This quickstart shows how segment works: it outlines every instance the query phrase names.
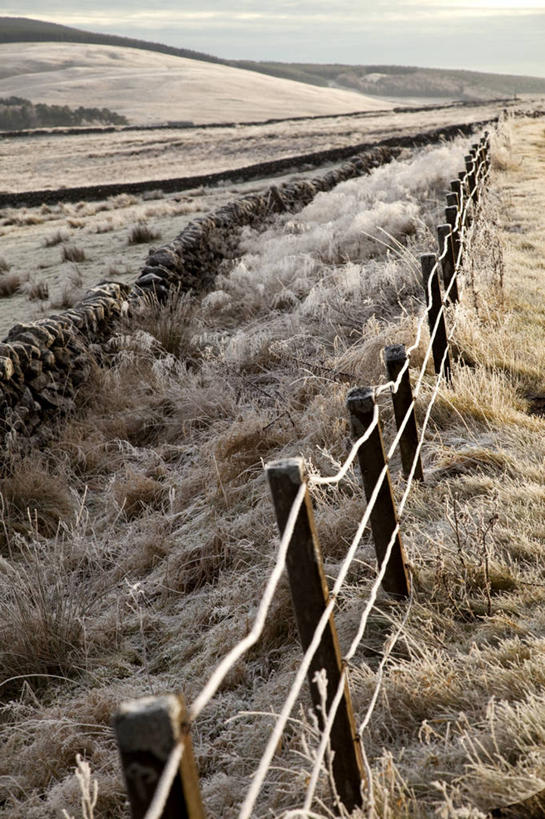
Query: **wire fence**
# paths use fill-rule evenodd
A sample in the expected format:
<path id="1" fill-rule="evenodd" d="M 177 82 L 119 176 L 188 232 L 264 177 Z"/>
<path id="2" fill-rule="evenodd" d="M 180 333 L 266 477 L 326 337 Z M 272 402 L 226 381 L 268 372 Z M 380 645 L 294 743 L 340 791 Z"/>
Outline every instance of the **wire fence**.
<path id="1" fill-rule="evenodd" d="M 122 707 L 125 721 L 133 719 L 140 740 L 134 742 L 135 731 L 116 731 L 133 816 L 148 819 L 184 815 L 194 818 L 205 816 L 191 748 L 190 728 L 215 695 L 225 678 L 242 656 L 259 640 L 283 573 L 287 570 L 303 656 L 238 810 L 238 819 L 249 819 L 253 814 L 277 749 L 307 679 L 320 733 L 301 808 L 284 816 L 312 817 L 318 783 L 324 771 L 331 787 L 336 815 L 347 815 L 357 806 L 374 816 L 373 780 L 365 751 L 364 736 L 378 701 L 386 665 L 409 617 L 414 591 L 401 540 L 402 523 L 408 499 L 415 482 L 423 479 L 421 453 L 435 402 L 445 382 L 452 387 L 450 344 L 456 329 L 456 304 L 459 300 L 458 281 L 465 254 L 470 252 L 470 232 L 490 170 L 490 145 L 487 131 L 465 159 L 465 170 L 452 182 L 445 213 L 448 221 L 438 228 L 439 254 L 425 254 L 421 259 L 425 307 L 418 321 L 414 341 L 406 350 L 401 344 L 385 349 L 389 380 L 383 384 L 348 391 L 347 406 L 355 443 L 343 464 L 334 475 L 305 475 L 303 459 L 287 459 L 267 464 L 266 469 L 281 537 L 277 554 L 250 632 L 225 655 L 187 711 L 184 706 L 173 721 L 170 710 L 155 697 L 136 700 Z M 338 485 L 358 459 L 367 504 L 330 590 L 327 586 L 309 491 L 312 487 Z M 364 715 L 356 722 L 350 695 L 350 667 L 363 638 L 381 586 L 398 604 L 401 617 L 385 648 L 376 673 L 375 687 Z M 341 656 L 334 618 L 340 595 L 366 529 L 371 526 L 378 567 L 349 649 Z M 378 400 L 386 391 L 391 393 L 397 430 L 394 440 L 385 451 Z M 406 484 L 398 505 L 395 501 L 390 478 L 390 463 L 399 450 Z M 409 372 L 411 356 L 421 345 L 427 323 L 430 337 L 412 387 Z M 430 393 L 419 431 L 414 411 L 425 384 Z M 431 383 L 425 379 L 432 359 L 435 375 Z"/>

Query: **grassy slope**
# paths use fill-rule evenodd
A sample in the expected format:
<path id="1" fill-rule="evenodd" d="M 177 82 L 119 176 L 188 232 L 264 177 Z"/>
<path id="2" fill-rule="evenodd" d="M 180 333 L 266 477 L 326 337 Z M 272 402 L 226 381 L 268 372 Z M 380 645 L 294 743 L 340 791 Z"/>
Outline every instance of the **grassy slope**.
<path id="1" fill-rule="evenodd" d="M 148 41 L 89 32 L 66 26 L 25 18 L 0 17 L 0 42 L 42 41 L 46 40 L 94 43 L 145 49 L 199 60 L 203 60 L 252 70 L 257 72 L 319 86 L 333 85 L 380 96 L 409 97 L 440 97 L 464 99 L 508 97 L 516 93 L 545 94 L 545 79 L 532 77 L 504 75 L 470 71 L 421 68 L 401 66 L 286 63 L 268 61 L 226 60 L 186 49 L 180 49 Z M 378 81 L 366 81 L 365 74 L 378 73 L 386 75 Z"/>
<path id="2" fill-rule="evenodd" d="M 322 282 L 324 301 L 306 305 L 307 324 L 294 358 L 280 341 L 298 329 L 292 311 L 299 297 L 276 281 L 270 310 L 239 269 L 237 279 L 201 308 L 185 300 L 144 323 L 140 334 L 121 338 L 117 368 L 98 378 L 87 410 L 57 432 L 51 448 L 18 462 L 14 477 L 4 479 L 2 646 L 5 751 L 0 774 L 7 801 L 3 816 L 44 817 L 63 807 L 77 810 L 77 787 L 68 774 L 76 752 L 86 752 L 100 781 L 100 816 L 123 814 L 108 721 L 117 700 L 130 694 L 175 689 L 182 679 L 191 699 L 219 655 L 249 627 L 254 599 L 270 559 L 273 519 L 258 460 L 283 452 L 305 452 L 324 470 L 346 451 L 343 372 L 375 380 L 381 367 L 376 354 L 386 339 L 412 336 L 415 324 L 389 308 L 389 321 L 378 323 L 371 313 L 361 334 L 363 296 L 351 304 L 343 294 L 356 272 L 339 257 L 339 271 Z M 377 707 L 364 739 L 374 774 L 378 814 L 385 817 L 426 816 L 439 806 L 442 816 L 481 816 L 492 807 L 525 799 L 545 786 L 542 778 L 545 713 L 543 647 L 545 580 L 543 574 L 544 420 L 528 414 L 530 396 L 542 391 L 545 362 L 540 334 L 545 318 L 540 302 L 543 277 L 543 123 L 530 120 L 513 125 L 513 162 L 503 144 L 497 143 L 492 197 L 475 241 L 475 288 L 466 286 L 455 338 L 467 364 L 456 369 L 454 390 L 441 390 L 425 449 L 426 484 L 412 493 L 402 528 L 416 579 L 416 594 L 409 621 L 388 665 Z M 226 726 L 225 717 L 244 707 L 265 711 L 276 706 L 299 657 L 286 589 L 282 586 L 260 646 L 236 666 L 197 728 L 201 774 L 211 815 L 232 815 L 256 758 L 255 737 L 265 726 L 246 717 Z M 315 494 L 318 521 L 329 575 L 333 574 L 362 509 L 356 475 L 339 492 Z M 383 600 L 373 613 L 363 647 L 351 671 L 356 711 L 362 716 L 374 687 L 377 657 L 398 614 Z M 276 774 L 265 796 L 274 816 L 305 786 L 304 761 L 294 765 L 293 751 L 301 750 L 296 729 L 285 739 Z M 372 577 L 369 542 L 342 602 L 339 628 L 344 645 Z M 404 290 L 391 265 L 382 285 L 399 297 Z M 531 800 L 514 809 L 513 816 L 542 816 L 542 808 Z M 164 347 L 189 358 L 186 369 L 164 355 Z M 505 249 L 504 287 L 501 291 L 500 245 Z M 291 219 L 289 237 L 298 237 L 302 224 Z M 226 347 L 215 332 L 223 322 Z M 320 263 L 336 249 L 324 246 Z M 28 521 L 26 507 L 39 510 Z M 308 369 L 316 359 L 326 366 Z"/>

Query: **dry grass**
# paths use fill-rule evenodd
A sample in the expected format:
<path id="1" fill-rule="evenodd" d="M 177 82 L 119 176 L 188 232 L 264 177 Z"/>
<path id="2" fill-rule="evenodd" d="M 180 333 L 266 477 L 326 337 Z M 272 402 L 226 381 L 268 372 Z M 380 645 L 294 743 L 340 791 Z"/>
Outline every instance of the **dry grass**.
<path id="1" fill-rule="evenodd" d="M 161 238 L 161 232 L 151 227 L 144 222 L 139 222 L 130 229 L 128 237 L 128 244 L 131 245 L 150 242 Z"/>
<path id="2" fill-rule="evenodd" d="M 0 480 L 0 494 L 2 506 L 2 526 L 0 530 L 0 536 L 2 543 L 2 551 L 11 550 L 13 537 L 18 534 L 38 534 L 48 537 L 54 536 L 61 521 L 69 519 L 75 512 L 75 500 L 63 476 L 53 474 L 43 459 L 29 456 L 18 462 L 16 467 L 9 476 Z"/>
<path id="3" fill-rule="evenodd" d="M 59 229 L 45 238 L 44 243 L 45 247 L 51 247 L 56 246 L 60 244 L 64 244 L 68 239 L 68 233 L 64 230 Z"/>
<path id="4" fill-rule="evenodd" d="M 13 617 L 6 616 L 18 653 L 78 679 L 78 684 L 49 680 L 47 699 L 36 699 L 33 678 L 10 682 L 9 727 L 1 736 L 8 753 L 0 766 L 7 812 L 23 817 L 78 805 L 72 769 L 76 753 L 85 754 L 99 783 L 99 815 L 122 816 L 123 804 L 115 752 L 106 729 L 114 704 L 126 695 L 182 689 L 191 702 L 221 655 L 248 631 L 275 553 L 275 525 L 261 460 L 304 453 L 310 469 L 332 473 L 350 448 L 344 400 L 351 382 L 372 383 L 383 377 L 380 352 L 385 343 L 412 341 L 420 296 L 412 255 L 431 246 L 430 227 L 441 215 L 431 203 L 445 188 L 440 175 L 423 196 L 431 210 L 413 216 L 416 233 L 406 230 L 406 212 L 392 201 L 385 224 L 396 227 L 402 256 L 352 233 L 348 249 L 325 242 L 316 254 L 299 237 L 301 257 L 285 258 L 282 229 L 245 237 L 249 251 L 203 303 L 181 296 L 138 317 L 134 333 L 127 326 L 111 346 L 112 368 L 97 375 L 84 409 L 52 437 L 41 466 L 67 486 L 66 505 L 43 478 L 52 511 L 37 535 L 25 520 L 26 499 L 8 507 L 11 554 L 4 550 L 7 574 L 20 569 L 19 622 L 37 622 L 36 634 L 52 633 L 48 656 L 43 641 L 28 649 Z M 441 389 L 423 452 L 426 482 L 413 490 L 401 525 L 414 574 L 416 593 L 409 620 L 385 669 L 382 690 L 364 739 L 374 784 L 377 817 L 478 817 L 501 805 L 517 804 L 514 815 L 540 817 L 543 809 L 531 795 L 543 789 L 545 575 L 541 558 L 545 537 L 541 511 L 545 497 L 543 418 L 528 413 L 545 373 L 540 333 L 545 317 L 541 308 L 543 191 L 527 178 L 541 169 L 543 127 L 533 122 L 514 126 L 511 139 L 524 163 L 496 170 L 490 198 L 473 239 L 473 260 L 457 316 L 456 343 L 465 363 L 456 366 L 454 389 Z M 300 657 L 286 584 L 281 585 L 261 642 L 233 669 L 195 727 L 194 738 L 207 812 L 215 816 L 235 816 L 272 720 L 260 714 L 279 711 Z M 317 736 L 304 709 L 286 732 L 255 815 L 279 816 L 301 804 Z M 364 507 L 358 473 L 353 469 L 339 487 L 312 492 L 328 578 L 334 578 Z M 376 684 L 376 669 L 386 641 L 404 611 L 381 598 L 350 670 L 356 715 L 362 719 Z M 372 542 L 365 535 L 339 602 L 337 623 L 343 651 L 351 640 L 375 572 Z M 25 580 L 36 568 L 53 601 L 72 597 L 72 581 L 96 602 L 87 613 L 71 608 L 59 631 L 39 617 Z M 314 811 L 325 816 L 331 803 L 325 774 Z M 416 410 L 421 421 L 434 378 L 429 372 Z M 385 439 L 393 437 L 391 411 L 384 401 Z M 335 202 L 358 193 L 350 185 L 333 193 Z M 396 494 L 404 487 L 394 458 L 392 468 Z M 522 226 L 516 242 L 508 228 L 514 218 Z M 502 242 L 505 266 L 489 250 Z M 411 361 L 416 368 L 422 359 L 425 340 Z M 320 216 L 317 206 L 298 221 Z M 45 778 L 42 760 L 54 767 Z M 383 283 L 377 308 L 372 300 Z"/>
<path id="5" fill-rule="evenodd" d="M 26 292 L 29 300 L 32 301 L 46 301 L 49 297 L 49 287 L 48 282 L 31 280 L 27 286 Z"/>
<path id="6" fill-rule="evenodd" d="M 21 288 L 23 281 L 23 277 L 16 273 L 0 272 L 0 298 L 7 298 L 18 292 Z"/>
<path id="7" fill-rule="evenodd" d="M 81 298 L 83 294 L 83 277 L 81 272 L 75 264 L 72 269 L 66 274 L 66 278 L 59 295 L 51 301 L 50 305 L 53 310 L 60 310 L 69 309 L 75 305 Z"/>
<path id="8" fill-rule="evenodd" d="M 63 244 L 61 254 L 61 258 L 63 262 L 69 261 L 70 262 L 81 262 L 85 261 L 86 257 L 84 249 L 76 245 L 69 245 Z"/>
<path id="9" fill-rule="evenodd" d="M 134 324 L 131 321 L 131 327 L 135 327 L 151 335 L 156 341 L 161 355 L 169 354 L 181 360 L 190 360 L 197 350 L 192 343 L 192 337 L 195 332 L 194 323 L 194 298 L 189 294 L 173 289 L 165 302 L 160 302 L 154 294 L 148 296 L 142 303 Z"/>

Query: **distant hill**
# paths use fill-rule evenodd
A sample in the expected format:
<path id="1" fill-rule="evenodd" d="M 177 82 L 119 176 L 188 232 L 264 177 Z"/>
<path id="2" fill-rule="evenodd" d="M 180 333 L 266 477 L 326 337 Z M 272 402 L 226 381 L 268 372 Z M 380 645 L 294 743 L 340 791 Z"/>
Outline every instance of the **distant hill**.
<path id="1" fill-rule="evenodd" d="M 347 89 L 318 87 L 222 64 L 122 46 L 60 41 L 30 41 L 23 46 L 15 42 L 0 43 L 0 98 L 15 97 L 29 99 L 36 106 L 54 106 L 58 109 L 107 108 L 126 118 L 132 125 L 148 125 L 179 121 L 198 123 L 256 121 L 286 117 L 343 114 L 393 108 L 391 103 Z"/>
<path id="2" fill-rule="evenodd" d="M 545 78 L 488 73 L 464 70 L 437 69 L 406 66 L 376 65 L 309 64 L 265 62 L 259 63 L 240 61 L 239 66 L 278 76 L 315 84 L 349 88 L 368 95 L 377 95 L 383 97 L 414 97 L 455 98 L 461 100 L 487 99 L 497 97 L 508 97 L 518 94 L 545 94 Z"/>
<path id="3" fill-rule="evenodd" d="M 322 87 L 342 88 L 372 96 L 402 98 L 438 98 L 468 100 L 508 97 L 518 94 L 545 94 L 545 78 L 487 73 L 472 71 L 422 68 L 409 66 L 288 63 L 268 61 L 226 60 L 195 51 L 142 40 L 98 33 L 33 19 L 0 16 L 0 43 L 35 42 L 57 41 L 107 45 L 144 50 L 244 69 L 267 75 Z"/>
<path id="4" fill-rule="evenodd" d="M 91 44 L 110 45 L 154 51 L 161 53 L 220 64 L 231 64 L 228 62 L 204 53 L 191 50 L 172 47 L 163 44 L 118 36 L 85 31 L 76 28 L 29 18 L 0 16 L 0 43 L 35 42 L 77 42 Z"/>

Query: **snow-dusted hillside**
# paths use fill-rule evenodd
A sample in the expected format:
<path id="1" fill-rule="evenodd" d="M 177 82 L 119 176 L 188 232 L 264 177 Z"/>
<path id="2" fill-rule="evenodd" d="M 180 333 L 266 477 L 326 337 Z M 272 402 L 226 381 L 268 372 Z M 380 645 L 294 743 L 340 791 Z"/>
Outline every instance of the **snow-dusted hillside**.
<path id="1" fill-rule="evenodd" d="M 134 49 L 108 46 L 48 42 L 0 44 L 0 97 L 14 95 L 28 98 L 35 102 L 73 106 L 106 107 L 125 115 L 133 123 L 150 123 L 177 120 L 186 120 L 202 123 L 222 121 L 247 121 L 287 116 L 331 114 L 392 108 L 390 103 L 351 91 L 313 86 L 216 64 Z"/>

